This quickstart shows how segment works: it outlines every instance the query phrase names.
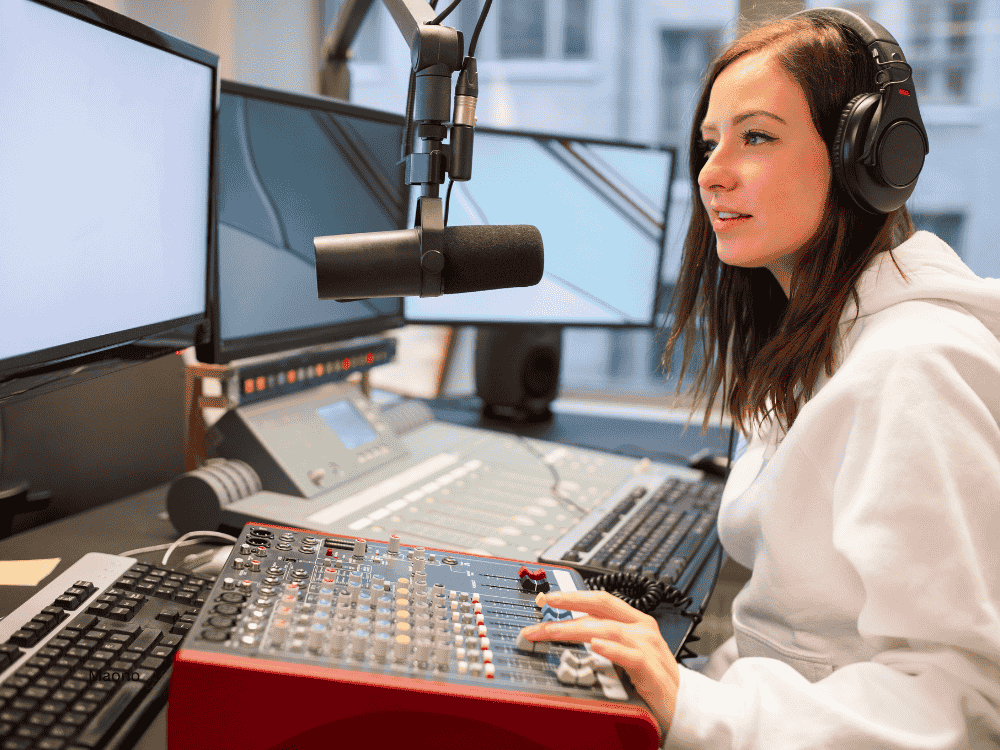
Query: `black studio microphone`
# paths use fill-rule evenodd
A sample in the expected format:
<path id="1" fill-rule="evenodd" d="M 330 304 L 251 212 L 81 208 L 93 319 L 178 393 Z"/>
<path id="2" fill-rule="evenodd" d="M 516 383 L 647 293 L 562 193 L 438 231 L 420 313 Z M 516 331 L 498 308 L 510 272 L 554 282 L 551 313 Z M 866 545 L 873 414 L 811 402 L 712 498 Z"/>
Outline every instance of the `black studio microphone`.
<path id="1" fill-rule="evenodd" d="M 421 296 L 421 226 L 414 229 L 314 237 L 317 281 L 319 298 L 343 301 L 384 297 Z M 543 243 L 538 229 L 530 225 L 472 225 L 468 226 L 444 227 L 442 253 L 444 261 L 441 271 L 441 294 L 451 294 L 536 285 L 543 274 Z"/>

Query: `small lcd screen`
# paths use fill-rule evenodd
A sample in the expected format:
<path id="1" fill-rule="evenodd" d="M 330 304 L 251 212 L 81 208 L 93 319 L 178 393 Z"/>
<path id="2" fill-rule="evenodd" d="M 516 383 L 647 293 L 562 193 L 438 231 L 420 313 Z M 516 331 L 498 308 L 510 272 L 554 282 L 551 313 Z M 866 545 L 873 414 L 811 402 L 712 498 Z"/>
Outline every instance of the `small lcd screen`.
<path id="1" fill-rule="evenodd" d="M 364 445 L 376 439 L 377 434 L 351 403 L 347 401 L 339 401 L 317 409 L 317 413 L 331 428 L 346 448 L 351 449 Z"/>
<path id="2" fill-rule="evenodd" d="M 602 326 L 653 326 L 665 235 L 673 150 L 561 137 L 477 130 L 474 145 L 472 180 L 453 184 L 448 225 L 531 224 L 540 230 L 544 248 L 544 276 L 536 286 L 403 300 L 407 322 L 478 323 L 531 323 Z"/>
<path id="3" fill-rule="evenodd" d="M 335 341 L 402 325 L 402 305 L 399 298 L 344 302 L 318 299 L 313 238 L 318 236 L 403 229 L 407 219 L 409 196 L 398 161 L 403 124 L 390 116 L 313 98 L 285 96 L 289 101 L 273 100 L 274 92 L 245 93 L 249 88 L 224 82 L 220 103 L 219 134 L 221 152 L 218 247 L 221 348 L 241 358 L 303 345 L 302 336 L 322 336 L 324 341 Z"/>

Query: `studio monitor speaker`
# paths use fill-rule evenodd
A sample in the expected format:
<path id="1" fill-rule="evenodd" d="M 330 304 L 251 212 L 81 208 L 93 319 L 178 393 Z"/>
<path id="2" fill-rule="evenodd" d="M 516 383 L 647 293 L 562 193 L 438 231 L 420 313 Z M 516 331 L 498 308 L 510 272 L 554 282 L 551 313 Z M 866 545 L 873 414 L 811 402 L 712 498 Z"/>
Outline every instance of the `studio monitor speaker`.
<path id="1" fill-rule="evenodd" d="M 478 329 L 476 345 L 475 366 L 477 392 L 483 402 L 485 416 L 496 419 L 527 422 L 543 421 L 552 417 L 549 405 L 558 393 L 561 356 L 561 329 L 555 326 L 511 325 L 507 326 L 485 326 Z"/>

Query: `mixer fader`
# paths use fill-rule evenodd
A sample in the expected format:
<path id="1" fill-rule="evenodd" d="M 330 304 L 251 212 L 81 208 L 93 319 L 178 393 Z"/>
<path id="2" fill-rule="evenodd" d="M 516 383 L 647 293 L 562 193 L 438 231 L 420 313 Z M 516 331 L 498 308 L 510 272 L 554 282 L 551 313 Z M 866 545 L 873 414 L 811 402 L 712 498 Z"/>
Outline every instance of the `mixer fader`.
<path id="1" fill-rule="evenodd" d="M 536 591 L 585 589 L 578 572 L 565 568 L 409 546 L 394 536 L 387 543 L 259 524 L 248 525 L 175 662 L 169 707 L 170 747 L 326 749 L 334 735 L 339 740 L 379 736 L 379 748 L 397 741 L 413 748 L 424 734 L 435 748 L 462 747 L 656 747 L 659 733 L 649 708 L 625 685 L 613 665 L 579 644 L 532 644 L 519 637 L 520 629 L 541 620 L 574 616 L 570 613 L 535 606 Z M 221 696 L 231 710 L 221 710 L 204 696 Z"/>

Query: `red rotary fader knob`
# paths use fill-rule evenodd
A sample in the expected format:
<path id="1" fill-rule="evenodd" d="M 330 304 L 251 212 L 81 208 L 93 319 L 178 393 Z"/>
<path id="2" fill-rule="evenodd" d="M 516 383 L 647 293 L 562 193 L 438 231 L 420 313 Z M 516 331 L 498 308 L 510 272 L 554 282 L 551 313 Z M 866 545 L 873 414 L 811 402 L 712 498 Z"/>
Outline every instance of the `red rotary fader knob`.
<path id="1" fill-rule="evenodd" d="M 546 593 L 551 589 L 544 569 L 539 569 L 531 571 L 522 565 L 518 573 L 520 581 L 521 590 L 528 593 Z"/>

